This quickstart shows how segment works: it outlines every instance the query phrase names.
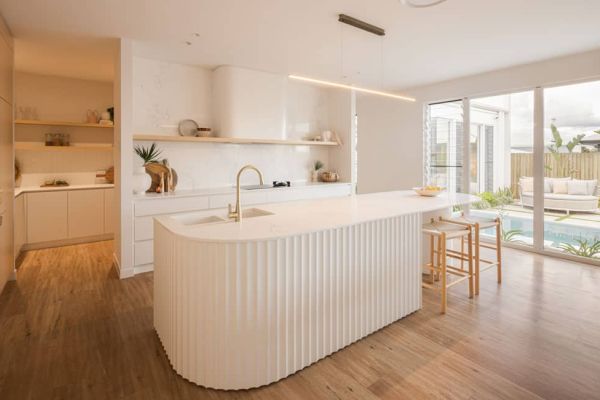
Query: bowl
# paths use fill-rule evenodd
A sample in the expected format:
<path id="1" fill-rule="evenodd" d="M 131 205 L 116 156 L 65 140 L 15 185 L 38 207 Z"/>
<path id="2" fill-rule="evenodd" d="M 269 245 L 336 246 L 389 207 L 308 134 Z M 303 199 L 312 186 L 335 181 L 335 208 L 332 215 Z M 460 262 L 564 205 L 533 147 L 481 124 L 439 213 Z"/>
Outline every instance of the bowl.
<path id="1" fill-rule="evenodd" d="M 428 186 L 425 187 L 414 187 L 413 189 L 415 192 L 421 196 L 430 197 L 434 197 L 439 195 L 446 190 L 442 187 L 431 187 L 433 186 L 427 187 Z"/>

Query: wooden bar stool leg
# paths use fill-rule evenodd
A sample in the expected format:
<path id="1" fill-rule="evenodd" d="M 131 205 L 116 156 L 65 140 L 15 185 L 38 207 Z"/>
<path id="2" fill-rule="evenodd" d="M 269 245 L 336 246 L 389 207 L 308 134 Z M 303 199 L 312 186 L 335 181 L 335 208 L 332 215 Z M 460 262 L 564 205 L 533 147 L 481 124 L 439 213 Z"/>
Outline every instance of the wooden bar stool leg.
<path id="1" fill-rule="evenodd" d="M 461 254 L 465 255 L 464 246 L 464 237 L 461 237 Z M 464 270 L 464 260 L 461 258 L 460 264 L 461 270 Z M 470 244 L 472 242 L 469 242 L 469 246 Z"/>
<path id="2" fill-rule="evenodd" d="M 471 229 L 469 229 L 468 238 L 468 273 L 469 279 L 468 277 L 469 285 L 469 298 L 474 298 L 474 291 L 473 268 L 473 245 L 472 247 L 473 234 Z M 464 252 L 463 255 L 464 257 Z"/>
<path id="3" fill-rule="evenodd" d="M 434 246 L 435 246 L 434 236 L 430 234 L 430 262 L 432 267 L 430 270 L 430 274 L 431 284 L 435 284 L 435 278 L 434 267 L 436 266 L 434 254 L 435 254 L 435 250 Z"/>
<path id="4" fill-rule="evenodd" d="M 480 283 L 480 232 L 479 225 L 477 222 L 474 226 L 475 235 L 474 242 L 475 248 L 474 252 L 475 252 L 474 256 L 475 262 L 475 295 L 479 295 Z"/>
<path id="5" fill-rule="evenodd" d="M 439 254 L 442 254 L 440 267 L 441 271 L 441 313 L 444 314 L 446 313 L 447 303 L 447 280 L 446 265 L 447 261 L 446 254 L 446 236 L 443 232 L 438 239 L 439 240 L 438 247 Z"/>
<path id="6" fill-rule="evenodd" d="M 500 219 L 498 217 L 496 228 L 496 245 L 497 267 L 497 281 L 499 285 L 502 281 L 502 247 L 501 232 L 502 232 Z"/>

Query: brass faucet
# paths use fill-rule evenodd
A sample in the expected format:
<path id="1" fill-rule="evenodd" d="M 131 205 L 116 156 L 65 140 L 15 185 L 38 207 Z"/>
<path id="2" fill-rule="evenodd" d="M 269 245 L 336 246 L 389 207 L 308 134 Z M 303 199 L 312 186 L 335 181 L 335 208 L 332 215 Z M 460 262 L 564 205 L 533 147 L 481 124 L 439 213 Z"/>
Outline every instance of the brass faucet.
<path id="1" fill-rule="evenodd" d="M 258 168 L 252 165 L 245 165 L 239 170 L 237 175 L 236 192 L 236 205 L 235 210 L 232 210 L 232 205 L 228 203 L 228 217 L 235 220 L 236 222 L 240 222 L 242 218 L 242 214 L 240 198 L 240 181 L 241 175 L 244 170 L 249 169 L 254 170 L 259 176 L 261 186 L 264 184 L 263 177 L 262 173 L 260 172 Z"/>

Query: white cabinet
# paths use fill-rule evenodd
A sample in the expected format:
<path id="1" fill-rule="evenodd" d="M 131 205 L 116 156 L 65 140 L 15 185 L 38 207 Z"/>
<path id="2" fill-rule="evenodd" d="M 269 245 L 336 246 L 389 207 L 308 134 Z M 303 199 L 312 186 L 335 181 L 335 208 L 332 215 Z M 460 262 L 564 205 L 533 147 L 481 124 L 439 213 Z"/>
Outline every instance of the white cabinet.
<path id="1" fill-rule="evenodd" d="M 36 243 L 68 239 L 68 233 L 67 212 L 68 206 L 68 192 L 64 191 L 58 191 L 54 192 L 44 192 L 28 193 L 26 205 L 27 217 L 27 239 L 28 243 Z"/>
<path id="2" fill-rule="evenodd" d="M 114 189 L 104 189 L 104 234 L 114 234 L 115 230 L 114 228 L 115 224 L 116 215 L 115 202 L 115 193 Z"/>
<path id="3" fill-rule="evenodd" d="M 99 189 L 95 190 L 76 190 L 68 192 L 68 239 L 100 235 L 104 234 L 104 224 L 105 220 L 104 205 L 104 190 Z"/>
<path id="4" fill-rule="evenodd" d="M 25 200 L 26 196 L 22 194 L 15 198 L 14 215 L 14 255 L 16 260 L 23 246 L 27 241 L 27 232 L 26 219 Z"/>

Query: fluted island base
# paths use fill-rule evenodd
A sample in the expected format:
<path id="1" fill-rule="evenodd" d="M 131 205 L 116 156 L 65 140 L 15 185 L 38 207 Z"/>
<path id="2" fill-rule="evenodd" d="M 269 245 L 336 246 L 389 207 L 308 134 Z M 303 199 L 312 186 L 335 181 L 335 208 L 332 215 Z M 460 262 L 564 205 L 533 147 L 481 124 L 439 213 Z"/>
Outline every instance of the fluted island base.
<path id="1" fill-rule="evenodd" d="M 202 386 L 219 389 L 247 389 L 275 382 L 421 308 L 420 275 L 421 213 L 413 213 L 314 232 L 271 239 L 227 242 L 195 239 L 174 233 L 155 221 L 154 325 L 174 369 L 185 378 Z"/>

